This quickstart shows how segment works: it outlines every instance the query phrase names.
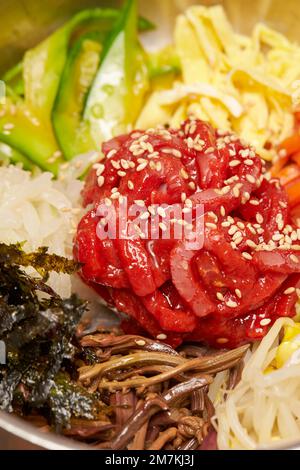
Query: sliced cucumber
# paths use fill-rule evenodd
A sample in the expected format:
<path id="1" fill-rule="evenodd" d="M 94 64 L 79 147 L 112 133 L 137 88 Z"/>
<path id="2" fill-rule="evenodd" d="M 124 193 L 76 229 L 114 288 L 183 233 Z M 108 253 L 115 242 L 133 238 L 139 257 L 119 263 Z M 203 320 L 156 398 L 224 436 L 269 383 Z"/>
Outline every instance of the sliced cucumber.
<path id="1" fill-rule="evenodd" d="M 32 162 L 28 159 L 21 153 L 17 150 L 11 147 L 3 142 L 0 142 L 0 161 L 1 163 L 6 165 L 10 163 L 15 164 L 22 164 L 23 169 L 26 170 L 32 170 L 33 166 Z"/>
<path id="2" fill-rule="evenodd" d="M 145 53 L 139 43 L 137 35 L 137 5 L 135 0 L 128 0 L 121 16 L 109 38 L 103 53 L 102 61 L 99 70 L 89 93 L 83 118 L 91 125 L 91 133 L 95 144 L 98 148 L 100 142 L 108 139 L 115 135 L 126 132 L 131 128 L 141 108 L 144 96 L 149 86 Z"/>
<path id="3" fill-rule="evenodd" d="M 71 159 L 76 155 L 84 153 L 94 148 L 94 144 L 91 137 L 89 126 L 87 122 L 82 121 L 82 112 L 88 91 L 92 83 L 99 65 L 100 59 L 101 46 L 98 41 L 91 39 L 91 34 L 82 36 L 78 39 L 72 48 L 68 57 L 62 76 L 57 96 L 53 107 L 52 118 L 54 128 L 58 142 L 66 158 Z"/>

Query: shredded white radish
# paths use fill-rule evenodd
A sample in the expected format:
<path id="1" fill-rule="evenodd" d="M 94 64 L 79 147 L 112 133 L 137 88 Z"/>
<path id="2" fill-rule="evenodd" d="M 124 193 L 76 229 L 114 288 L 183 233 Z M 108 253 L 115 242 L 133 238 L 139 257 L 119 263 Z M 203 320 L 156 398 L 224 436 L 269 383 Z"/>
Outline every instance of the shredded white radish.
<path id="1" fill-rule="evenodd" d="M 68 257 L 72 257 L 72 241 L 79 216 L 79 203 L 80 193 L 83 183 L 70 176 L 62 181 L 54 181 L 51 173 L 43 173 L 34 175 L 16 166 L 3 167 L 0 170 L 0 178 L 2 182 L 0 189 L 0 241 L 6 243 L 25 242 L 24 247 L 25 251 L 33 251 L 42 246 L 49 247 L 49 252 Z M 64 297 L 68 297 L 71 293 L 71 280 L 69 275 L 63 274 L 51 273 L 48 282 L 57 293 Z"/>

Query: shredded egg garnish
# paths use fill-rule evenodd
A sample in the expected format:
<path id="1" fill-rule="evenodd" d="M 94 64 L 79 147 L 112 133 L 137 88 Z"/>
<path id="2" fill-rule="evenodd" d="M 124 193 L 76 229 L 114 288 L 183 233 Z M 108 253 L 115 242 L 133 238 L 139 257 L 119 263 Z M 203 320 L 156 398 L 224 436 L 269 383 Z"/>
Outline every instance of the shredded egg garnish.
<path id="1" fill-rule="evenodd" d="M 170 83 L 156 84 L 137 122 L 137 127 L 146 129 L 162 123 L 177 127 L 182 120 L 192 116 L 208 121 L 215 127 L 225 130 L 236 132 L 239 136 L 256 147 L 259 154 L 266 160 L 271 160 L 276 155 L 275 146 L 293 132 L 294 124 L 293 112 L 300 106 L 300 47 L 289 41 L 286 37 L 263 24 L 257 23 L 250 36 L 238 34 L 233 29 L 222 7 L 193 6 L 177 17 L 174 36 L 174 46 L 181 65 L 181 76 L 173 79 Z"/>

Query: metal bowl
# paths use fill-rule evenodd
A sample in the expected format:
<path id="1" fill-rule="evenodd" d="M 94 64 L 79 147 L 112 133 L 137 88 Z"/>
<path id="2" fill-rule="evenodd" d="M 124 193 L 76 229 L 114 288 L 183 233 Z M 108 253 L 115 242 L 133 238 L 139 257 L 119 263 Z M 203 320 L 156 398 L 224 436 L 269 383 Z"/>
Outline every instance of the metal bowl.
<path id="1" fill-rule="evenodd" d="M 299 0 L 254 0 L 247 2 L 243 0 L 150 0 L 139 0 L 140 12 L 151 20 L 157 25 L 157 30 L 144 35 L 145 47 L 156 48 L 169 42 L 172 34 L 173 25 L 175 16 L 190 5 L 200 3 L 207 5 L 223 4 L 232 23 L 239 32 L 249 33 L 255 23 L 262 21 L 285 34 L 290 39 L 300 41 L 300 15 Z M 0 15 L 1 19 L 0 38 L 0 73 L 16 63 L 22 56 L 25 50 L 33 46 L 61 24 L 73 14 L 82 8 L 96 6 L 120 6 L 122 0 L 48 0 L 44 2 L 38 2 L 34 0 L 0 0 Z M 21 419 L 15 416 L 0 412 L 0 449 L 12 449 L 16 450 L 27 449 L 73 450 L 80 449 L 87 449 L 87 446 L 54 434 L 43 433 Z M 300 437 L 298 442 L 292 442 L 286 449 L 300 449 Z M 104 310 L 99 312 L 100 318 Z"/>

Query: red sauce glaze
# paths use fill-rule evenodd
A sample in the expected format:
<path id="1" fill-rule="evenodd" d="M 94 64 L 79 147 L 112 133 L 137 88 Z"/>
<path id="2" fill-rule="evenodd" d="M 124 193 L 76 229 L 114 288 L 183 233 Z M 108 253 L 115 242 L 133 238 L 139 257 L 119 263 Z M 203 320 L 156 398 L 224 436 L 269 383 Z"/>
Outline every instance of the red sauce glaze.
<path id="1" fill-rule="evenodd" d="M 283 316 L 293 316 L 300 286 L 300 236 L 290 217 L 286 193 L 277 179 L 269 180 L 265 177 L 264 163 L 254 150 L 235 136 L 215 130 L 206 122 L 191 120 L 184 123 L 179 130 L 165 129 L 132 132 L 109 141 L 103 145 L 104 160 L 88 174 L 83 192 L 83 205 L 92 207 L 79 224 L 74 244 L 74 257 L 83 264 L 81 274 L 86 283 L 93 286 L 108 303 L 130 317 L 123 323 L 126 331 L 145 332 L 154 337 L 158 336 L 175 347 L 185 340 L 201 341 L 217 347 L 232 347 L 262 338 L 277 318 Z M 200 204 L 204 205 L 204 246 L 200 249 L 187 247 L 186 241 L 174 239 L 172 229 L 168 240 L 135 238 L 131 239 L 100 240 L 96 232 L 101 216 L 97 215 L 97 207 L 104 202 L 114 206 L 117 212 L 119 195 L 127 197 L 128 205 L 141 200 L 147 208 L 153 204 L 179 204 L 181 209 Z"/>

